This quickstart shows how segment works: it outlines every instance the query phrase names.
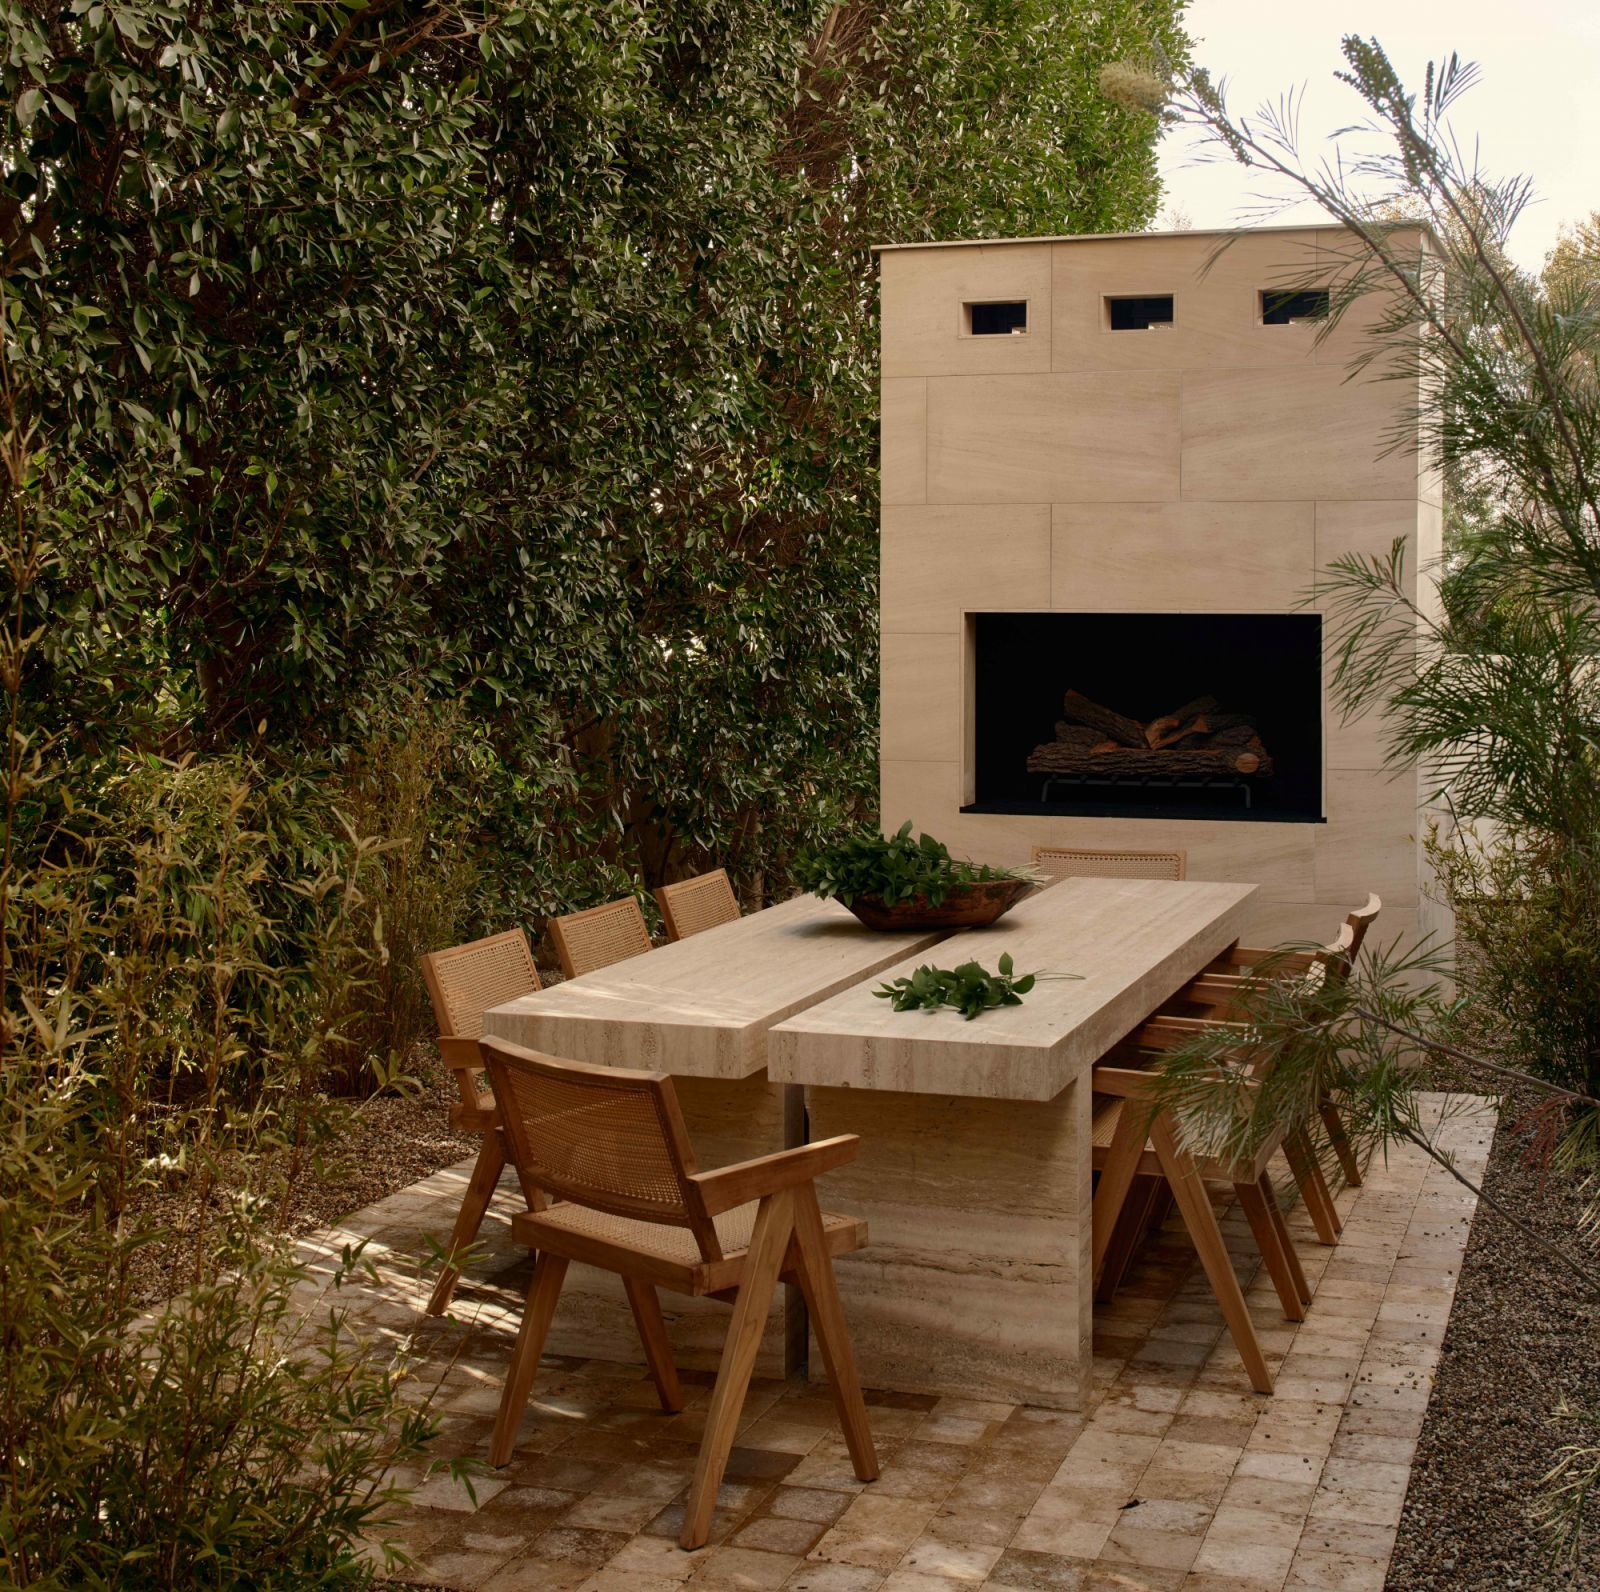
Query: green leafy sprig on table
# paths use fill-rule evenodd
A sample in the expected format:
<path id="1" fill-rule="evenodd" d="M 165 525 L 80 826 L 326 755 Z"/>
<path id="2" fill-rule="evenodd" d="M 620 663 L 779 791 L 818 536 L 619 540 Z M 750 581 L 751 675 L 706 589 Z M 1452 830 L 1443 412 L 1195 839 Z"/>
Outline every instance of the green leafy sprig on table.
<path id="1" fill-rule="evenodd" d="M 909 819 L 889 838 L 869 829 L 853 833 L 826 847 L 803 855 L 796 864 L 796 874 L 803 887 L 824 898 L 836 898 L 847 906 L 857 897 L 877 897 L 887 906 L 920 897 L 937 907 L 954 886 L 1016 878 L 1035 879 L 1031 869 L 996 867 L 953 857 L 946 845 L 925 833 L 914 839 Z"/>
<path id="2" fill-rule="evenodd" d="M 892 1000 L 894 1011 L 933 1010 L 943 1006 L 955 1007 L 967 1021 L 997 1007 L 1021 1005 L 1023 996 L 1033 988 L 1039 975 L 1034 972 L 1015 976 L 1013 958 L 1008 954 L 1000 955 L 997 974 L 989 974 L 975 959 L 948 971 L 929 964 L 918 967 L 912 975 L 888 981 L 874 992 L 878 997 Z"/>

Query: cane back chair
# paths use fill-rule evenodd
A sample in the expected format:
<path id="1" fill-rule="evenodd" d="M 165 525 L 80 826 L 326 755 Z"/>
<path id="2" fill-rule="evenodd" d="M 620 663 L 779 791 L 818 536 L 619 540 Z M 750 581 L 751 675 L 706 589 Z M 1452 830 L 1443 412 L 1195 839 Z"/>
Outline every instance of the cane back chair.
<path id="1" fill-rule="evenodd" d="M 459 1258 L 475 1239 L 506 1160 L 495 1097 L 477 1090 L 477 1078 L 484 1065 L 479 1047 L 484 1012 L 491 1007 L 540 990 L 540 981 L 524 931 L 516 929 L 420 957 L 420 964 L 439 1029 L 438 1044 L 443 1061 L 454 1075 L 460 1098 L 449 1114 L 452 1125 L 462 1132 L 481 1134 L 483 1141 L 451 1235 L 442 1270 L 427 1307 L 427 1314 L 440 1315 L 447 1308 L 459 1278 Z"/>
<path id="2" fill-rule="evenodd" d="M 630 897 L 548 920 L 547 926 L 565 977 L 572 978 L 647 952 L 652 948 L 648 929 L 637 901 Z"/>
<path id="3" fill-rule="evenodd" d="M 489 1460 L 497 1467 L 508 1463 L 569 1263 L 577 1260 L 621 1275 L 662 1407 L 676 1412 L 683 1402 L 656 1290 L 731 1299 L 733 1308 L 678 1541 L 687 1550 L 704 1545 L 777 1282 L 787 1277 L 801 1286 L 856 1474 L 863 1482 L 876 1479 L 877 1460 L 832 1266 L 832 1255 L 854 1251 L 867 1241 L 864 1222 L 820 1211 L 814 1178 L 855 1158 L 859 1140 L 843 1135 L 702 1174 L 696 1166 L 670 1075 L 567 1063 L 492 1038 L 484 1042 L 485 1058 L 502 1108 L 511 1155 L 538 1195 L 532 1210 L 513 1219 L 513 1235 L 538 1254 L 493 1433 Z"/>
<path id="4" fill-rule="evenodd" d="M 1033 848 L 1032 857 L 1034 866 L 1053 880 L 1075 877 L 1101 877 L 1182 880 L 1186 878 L 1186 852 L 1180 851 L 1104 850 L 1040 845 Z"/>
<path id="5" fill-rule="evenodd" d="M 664 886 L 654 892 L 670 940 L 675 942 L 723 923 L 736 921 L 741 914 L 725 869 L 718 869 L 699 876 Z"/>
<path id="6" fill-rule="evenodd" d="M 1367 934 L 1381 912 L 1382 902 L 1376 894 L 1369 894 L 1365 904 L 1349 913 L 1335 941 L 1311 953 L 1292 953 L 1274 949 L 1235 947 L 1211 963 L 1196 980 L 1178 992 L 1165 1011 L 1186 1015 L 1203 1014 L 1210 1022 L 1235 1021 L 1248 1017 L 1249 986 L 1254 979 L 1299 979 L 1307 995 L 1341 986 L 1350 976 Z M 1329 1097 L 1319 1103 L 1319 1113 L 1346 1184 L 1352 1188 L 1361 1186 L 1361 1169 L 1335 1102 Z"/>
<path id="7" fill-rule="evenodd" d="M 1146 1070 L 1102 1064 L 1094 1067 L 1093 1165 L 1099 1176 L 1092 1207 L 1093 1273 L 1097 1297 L 1109 1297 L 1150 1219 L 1153 1201 L 1165 1191 L 1177 1205 L 1254 1390 L 1268 1395 L 1273 1391 L 1273 1380 L 1204 1184 L 1218 1181 L 1231 1184 L 1252 1231 L 1286 1319 L 1302 1321 L 1312 1293 L 1269 1179 L 1268 1164 L 1280 1146 L 1280 1136 L 1267 1136 L 1248 1158 L 1233 1164 L 1195 1157 L 1183 1144 L 1172 1113 L 1153 1096 L 1154 1077 Z M 1135 1037 L 1147 1044 L 1160 1042 L 1162 1036 L 1141 1031 Z"/>

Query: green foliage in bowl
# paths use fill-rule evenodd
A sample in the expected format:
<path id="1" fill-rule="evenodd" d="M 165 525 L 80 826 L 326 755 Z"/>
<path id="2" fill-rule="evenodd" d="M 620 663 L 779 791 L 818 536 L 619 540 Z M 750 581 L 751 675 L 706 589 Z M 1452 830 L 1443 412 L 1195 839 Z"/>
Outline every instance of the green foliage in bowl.
<path id="1" fill-rule="evenodd" d="M 953 887 L 1009 879 L 1036 879 L 1036 874 L 1028 868 L 1001 868 L 952 857 L 947 846 L 925 833 L 915 839 L 908 819 L 891 838 L 868 829 L 854 833 L 825 848 L 801 856 L 795 870 L 802 887 L 824 898 L 836 898 L 847 907 L 858 897 L 876 898 L 886 906 L 920 898 L 935 906 L 942 904 Z"/>

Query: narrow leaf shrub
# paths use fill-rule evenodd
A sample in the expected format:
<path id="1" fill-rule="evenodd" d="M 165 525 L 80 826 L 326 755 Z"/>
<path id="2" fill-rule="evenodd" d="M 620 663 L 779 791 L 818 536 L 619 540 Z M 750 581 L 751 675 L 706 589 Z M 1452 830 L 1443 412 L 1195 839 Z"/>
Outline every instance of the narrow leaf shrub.
<path id="1" fill-rule="evenodd" d="M 140 759 L 109 784 L 98 814 L 36 777 L 30 793 L 57 808 L 39 851 L 7 869 L 0 961 L 6 972 L 0 1082 L 0 1563 L 9 1582 L 26 1586 L 293 1587 L 363 1584 L 370 1571 L 360 1543 L 392 1498 L 381 1477 L 398 1460 L 419 1455 L 433 1427 L 427 1413 L 401 1398 L 405 1357 L 359 1342 L 344 1319 L 342 1284 L 365 1286 L 357 1256 L 312 1271 L 278 1233 L 283 1198 L 314 1168 L 316 1145 L 337 1127 L 341 1108 L 322 1092 L 332 1014 L 352 1008 L 351 949 L 363 934 L 360 876 L 372 853 L 354 840 L 311 879 L 273 878 L 269 837 L 247 821 L 261 800 L 254 770 L 237 758 L 193 767 Z M 298 901 L 297 965 L 273 965 L 285 929 L 266 904 Z"/>

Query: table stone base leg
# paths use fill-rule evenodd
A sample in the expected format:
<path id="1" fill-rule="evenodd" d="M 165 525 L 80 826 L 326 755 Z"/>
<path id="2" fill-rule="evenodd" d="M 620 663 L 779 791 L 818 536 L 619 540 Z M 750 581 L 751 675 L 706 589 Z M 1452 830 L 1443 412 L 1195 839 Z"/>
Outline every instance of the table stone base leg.
<path id="1" fill-rule="evenodd" d="M 811 1139 L 856 1132 L 863 1140 L 857 1161 L 821 1180 L 824 1207 L 868 1219 L 869 1247 L 837 1261 L 840 1290 L 864 1385 L 896 1391 L 983 1396 L 1068 1410 L 1086 1409 L 1091 1365 L 1092 1291 L 1090 1090 L 1074 1085 L 1047 1103 L 807 1087 Z M 820 1355 L 813 1346 L 809 1364 L 820 1377 Z"/>
<path id="2" fill-rule="evenodd" d="M 692 1143 L 702 1171 L 783 1149 L 795 1131 L 792 1122 L 786 1132 L 786 1105 L 794 1117 L 794 1101 L 784 1085 L 769 1083 L 764 1072 L 739 1081 L 680 1077 L 673 1079 Z M 641 1363 L 644 1355 L 619 1278 L 594 1268 L 574 1263 L 570 1268 L 547 1344 L 547 1353 Z M 661 1289 L 659 1295 L 678 1369 L 713 1371 L 717 1368 L 731 1312 L 726 1302 L 693 1299 Z M 795 1288 L 779 1289 L 757 1361 L 757 1375 L 780 1377 L 799 1362 L 803 1331 Z"/>

